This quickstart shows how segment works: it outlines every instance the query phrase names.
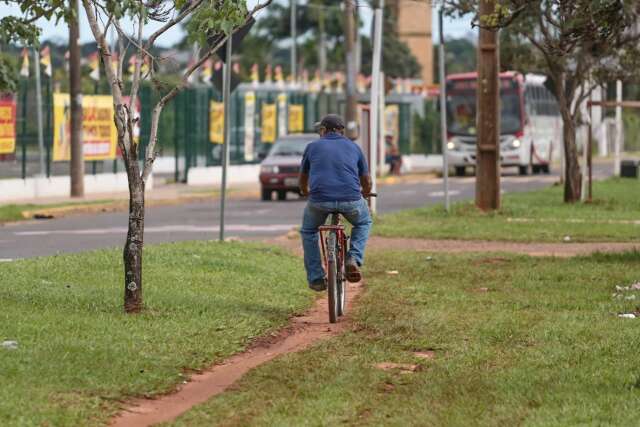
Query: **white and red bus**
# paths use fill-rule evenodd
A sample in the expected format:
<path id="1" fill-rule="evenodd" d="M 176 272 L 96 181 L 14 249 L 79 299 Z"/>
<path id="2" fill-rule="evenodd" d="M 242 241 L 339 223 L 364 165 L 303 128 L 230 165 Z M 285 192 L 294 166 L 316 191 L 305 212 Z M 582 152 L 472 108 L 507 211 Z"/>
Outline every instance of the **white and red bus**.
<path id="1" fill-rule="evenodd" d="M 501 118 L 500 153 L 501 165 L 505 167 L 517 167 L 520 174 L 525 176 L 529 173 L 549 173 L 553 156 L 559 154 L 562 131 L 562 124 L 556 100 L 544 85 L 546 77 L 541 75 L 527 74 L 526 76 L 516 72 L 505 72 L 500 74 L 500 92 Z M 477 72 L 449 75 L 446 79 L 448 148 L 447 152 L 449 164 L 455 168 L 456 175 L 463 176 L 468 167 L 475 168 L 476 156 L 476 108 Z"/>

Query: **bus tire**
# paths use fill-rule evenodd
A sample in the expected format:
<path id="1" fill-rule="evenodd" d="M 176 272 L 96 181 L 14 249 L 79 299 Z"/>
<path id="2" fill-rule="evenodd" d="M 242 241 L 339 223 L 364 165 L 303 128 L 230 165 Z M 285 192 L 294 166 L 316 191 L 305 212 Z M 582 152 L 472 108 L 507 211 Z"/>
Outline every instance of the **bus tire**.
<path id="1" fill-rule="evenodd" d="M 519 166 L 518 167 L 518 171 L 520 176 L 525 176 L 529 174 L 529 165 L 521 165 Z"/>
<path id="2" fill-rule="evenodd" d="M 547 175 L 551 173 L 550 169 L 550 165 L 548 164 L 544 164 L 546 165 L 541 165 L 541 172 Z"/>
<path id="3" fill-rule="evenodd" d="M 458 177 L 462 177 L 466 175 L 466 167 L 464 166 L 456 166 L 455 169 L 455 175 Z"/>

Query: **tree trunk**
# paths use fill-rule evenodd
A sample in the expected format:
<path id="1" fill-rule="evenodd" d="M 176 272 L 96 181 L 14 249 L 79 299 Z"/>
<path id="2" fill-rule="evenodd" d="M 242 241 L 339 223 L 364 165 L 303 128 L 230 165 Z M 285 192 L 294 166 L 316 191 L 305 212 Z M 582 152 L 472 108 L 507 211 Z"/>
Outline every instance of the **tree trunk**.
<path id="1" fill-rule="evenodd" d="M 499 52 L 497 32 L 492 30 L 480 27 L 479 31 L 478 54 L 477 117 L 477 128 L 476 187 L 475 202 L 477 207 L 484 211 L 500 209 L 500 137 Z M 492 15 L 495 11 L 496 4 L 495 0 L 482 0 L 479 4 L 479 13 L 480 17 Z"/>
<path id="2" fill-rule="evenodd" d="M 144 222 L 144 181 L 137 175 L 133 180 L 129 180 L 130 199 L 128 229 L 127 237 L 123 253 L 124 266 L 125 272 L 125 285 L 124 306 L 126 313 L 136 313 L 141 311 L 143 307 L 142 290 L 142 265 Z"/>
<path id="3" fill-rule="evenodd" d="M 581 174 L 576 143 L 576 129 L 574 117 L 571 111 L 571 105 L 575 92 L 567 93 L 566 88 L 566 84 L 565 73 L 559 71 L 552 74 L 556 86 L 558 105 L 563 122 L 563 139 L 565 170 L 564 185 L 564 201 L 567 203 L 574 203 L 580 200 L 581 194 Z"/>
<path id="4" fill-rule="evenodd" d="M 573 119 L 568 120 L 563 118 L 563 134 L 565 154 L 565 171 L 564 196 L 564 201 L 568 203 L 573 203 L 579 201 L 581 197 L 581 183 L 582 177 L 578 157 L 576 142 L 576 131 Z"/>
<path id="5" fill-rule="evenodd" d="M 70 89 L 70 109 L 71 113 L 70 124 L 71 130 L 70 134 L 71 146 L 70 178 L 71 184 L 71 197 L 84 197 L 84 164 L 82 130 L 82 110 L 81 99 L 82 95 L 81 80 L 81 72 L 79 38 L 79 21 L 78 4 L 77 0 L 69 0 L 69 8 L 75 12 L 75 16 L 69 23 L 69 67 Z"/>

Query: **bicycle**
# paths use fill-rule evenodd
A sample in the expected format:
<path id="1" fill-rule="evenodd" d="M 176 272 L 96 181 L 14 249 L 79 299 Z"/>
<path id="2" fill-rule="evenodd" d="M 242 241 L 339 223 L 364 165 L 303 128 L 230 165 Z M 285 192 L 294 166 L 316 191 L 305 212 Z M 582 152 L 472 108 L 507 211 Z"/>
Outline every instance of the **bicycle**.
<path id="1" fill-rule="evenodd" d="M 339 317 L 344 315 L 346 304 L 346 269 L 345 267 L 346 257 L 349 247 L 350 236 L 346 234 L 344 226 L 341 221 L 339 212 L 334 212 L 329 215 L 328 224 L 323 226 L 319 227 L 322 257 L 327 277 L 329 312 L 329 319 L 330 323 L 336 323 Z M 377 193 L 372 193 L 365 196 L 365 198 L 376 197 Z"/>

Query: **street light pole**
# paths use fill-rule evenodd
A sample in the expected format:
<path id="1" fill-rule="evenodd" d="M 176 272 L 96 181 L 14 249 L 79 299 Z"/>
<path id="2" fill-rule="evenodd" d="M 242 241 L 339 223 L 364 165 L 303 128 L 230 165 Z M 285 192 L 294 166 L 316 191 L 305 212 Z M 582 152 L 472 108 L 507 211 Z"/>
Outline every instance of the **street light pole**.
<path id="1" fill-rule="evenodd" d="M 290 17 L 291 33 L 292 42 L 290 54 L 291 66 L 290 70 L 292 82 L 295 83 L 297 80 L 297 51 L 296 53 L 297 45 L 297 38 L 296 5 L 296 0 L 291 0 L 291 13 Z"/>
<path id="2" fill-rule="evenodd" d="M 225 236 L 225 206 L 227 179 L 227 170 L 229 162 L 229 148 L 231 132 L 230 125 L 230 86 L 232 66 L 231 67 L 232 44 L 232 33 L 227 36 L 226 49 L 226 55 L 223 72 L 223 107 L 224 111 L 223 122 L 223 127 L 224 131 L 223 140 L 222 173 L 221 199 L 220 218 L 219 240 L 224 242 Z"/>
<path id="3" fill-rule="evenodd" d="M 370 171 L 372 182 L 372 192 L 377 192 L 377 155 L 379 139 L 379 125 L 380 113 L 379 96 L 382 84 L 381 79 L 381 73 L 382 23 L 382 19 L 384 0 L 379 0 L 378 5 L 374 13 L 374 40 L 372 66 L 372 77 L 370 103 L 369 158 Z M 371 198 L 370 203 L 371 212 L 375 214 L 377 209 L 376 198 Z"/>
<path id="4" fill-rule="evenodd" d="M 326 71 L 326 44 L 325 23 L 325 19 L 324 8 L 320 7 L 318 9 L 319 16 L 318 21 L 319 33 L 319 63 L 320 78 L 323 82 Z"/>
<path id="5" fill-rule="evenodd" d="M 447 130 L 446 92 L 445 52 L 444 43 L 445 45 L 443 23 L 443 7 L 439 11 L 439 60 L 440 103 L 441 137 L 442 154 L 443 160 L 442 173 L 443 179 L 445 211 L 448 212 L 450 207 L 448 175 L 449 169 L 448 163 Z"/>
<path id="6" fill-rule="evenodd" d="M 40 62 L 40 56 L 38 48 L 34 48 L 36 87 L 36 104 L 37 130 L 39 154 L 39 159 L 40 173 L 42 177 L 46 176 L 45 153 L 44 144 L 43 127 L 42 98 Z"/>
<path id="7" fill-rule="evenodd" d="M 615 110 L 615 130 L 616 128 L 614 146 L 614 176 L 620 176 L 621 156 L 621 149 L 623 137 L 622 106 L 618 103 L 622 103 L 623 93 L 622 80 L 616 80 L 616 100 L 617 104 Z"/>
<path id="8" fill-rule="evenodd" d="M 346 82 L 346 133 L 348 138 L 354 140 L 358 137 L 357 120 L 356 76 L 355 51 L 355 43 L 354 20 L 355 9 L 353 0 L 345 0 L 345 6 L 344 29 L 346 45 L 346 67 L 347 71 Z"/>

